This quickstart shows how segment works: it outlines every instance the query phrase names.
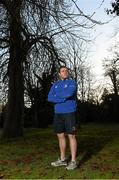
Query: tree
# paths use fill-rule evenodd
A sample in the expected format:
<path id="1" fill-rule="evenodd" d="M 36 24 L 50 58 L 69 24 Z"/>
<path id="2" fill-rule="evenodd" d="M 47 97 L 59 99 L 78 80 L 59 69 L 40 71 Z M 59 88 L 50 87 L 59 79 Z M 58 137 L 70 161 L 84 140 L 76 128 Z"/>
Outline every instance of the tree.
<path id="1" fill-rule="evenodd" d="M 71 76 L 76 80 L 78 87 L 78 92 L 77 90 L 78 99 L 80 96 L 81 101 L 84 101 L 89 99 L 90 97 L 91 85 L 92 81 L 91 66 L 88 61 L 88 48 L 87 43 L 91 42 L 89 41 L 92 41 L 85 37 L 85 41 L 80 39 L 80 41 L 73 37 L 69 39 L 68 39 L 67 43 L 67 47 L 65 51 L 66 51 L 65 56 L 66 61 L 67 59 L 68 68 L 69 66 Z"/>
<path id="2" fill-rule="evenodd" d="M 32 113 L 32 118 L 31 116 L 32 122 L 32 126 L 35 127 L 40 127 L 47 126 L 48 124 L 47 122 L 49 121 L 50 123 L 49 116 L 47 115 L 51 114 L 50 109 L 51 106 L 50 105 L 47 100 L 48 93 L 52 83 L 53 82 L 55 77 L 54 77 L 56 69 L 55 70 L 55 65 L 52 64 L 52 68 L 51 71 L 45 71 L 42 74 L 42 75 L 37 74 L 38 72 L 34 70 L 33 71 L 29 69 L 29 70 L 27 69 L 28 76 L 26 76 L 25 90 L 25 96 L 30 98 L 31 106 L 30 106 Z M 42 119 L 40 118 L 39 120 L 39 117 L 42 117 Z M 46 70 L 46 68 L 44 69 Z M 35 78 L 35 82 L 34 80 Z"/>
<path id="3" fill-rule="evenodd" d="M 114 0 L 112 3 L 111 1 L 112 9 L 108 9 L 107 11 L 108 15 L 109 13 L 113 14 L 117 14 L 115 15 L 119 16 L 119 0 Z"/>
<path id="4" fill-rule="evenodd" d="M 112 49 L 110 52 L 113 53 L 110 56 L 110 58 L 105 58 L 104 63 L 105 72 L 105 76 L 108 76 L 110 79 L 112 83 L 113 91 L 112 95 L 111 92 L 109 95 L 105 96 L 104 103 L 110 107 L 109 112 L 111 112 L 112 116 L 114 119 L 114 121 L 118 121 L 119 116 L 118 112 L 119 100 L 118 92 L 119 94 L 119 57 L 118 48 L 118 44 L 116 44 Z"/>
<path id="5" fill-rule="evenodd" d="M 47 37 L 48 36 L 41 35 L 39 36 L 37 32 L 39 27 L 40 26 L 36 27 L 35 21 L 38 17 L 40 21 L 42 21 L 43 11 L 44 6 L 43 8 L 42 6 L 47 5 L 42 2 L 41 3 L 30 1 L 24 1 L 20 0 L 18 1 L 14 0 L 12 1 L 4 0 L 6 1 L 1 1 L 0 7 L 2 11 L 2 16 L 1 20 L 2 24 L 1 29 L 2 38 L 0 39 L 2 51 L 3 51 L 7 48 L 6 52 L 2 52 L 2 57 L 8 54 L 9 59 L 6 60 L 6 57 L 2 64 L 2 68 L 5 63 L 8 63 L 7 74 L 7 75 L 9 79 L 8 85 L 9 89 L 8 96 L 8 104 L 5 123 L 4 126 L 3 137 L 8 137 L 21 136 L 23 133 L 23 120 L 24 100 L 24 82 L 23 73 L 25 64 L 29 50 L 38 42 L 49 49 L 49 51 L 56 51 L 52 48 L 54 48 L 52 44 L 52 40 Z M 33 16 L 33 11 L 35 14 L 37 10 L 38 11 L 42 14 L 40 17 L 36 14 Z M 42 32 L 44 23 L 44 21 L 41 26 L 40 33 Z M 26 15 L 28 19 L 29 20 L 25 19 L 27 22 L 24 21 L 24 15 Z M 34 17 L 34 26 L 32 30 L 32 27 L 33 22 L 32 18 Z M 31 16 L 27 16 L 27 12 L 31 14 Z M 7 31 L 2 31 L 5 29 Z M 36 32 L 33 34 L 34 30 Z M 7 24 L 4 23 L 6 22 Z"/>
<path id="6" fill-rule="evenodd" d="M 3 133 L 2 137 L 15 137 L 23 135 L 23 127 L 24 105 L 24 80 L 26 64 L 30 61 L 28 58 L 33 59 L 33 57 L 37 59 L 45 50 L 45 54 L 48 58 L 48 54 L 59 64 L 63 61 L 59 57 L 56 45 L 56 41 L 60 38 L 59 43 L 66 34 L 73 35 L 72 30 L 79 27 L 82 28 L 91 28 L 96 21 L 89 16 L 85 15 L 79 8 L 74 0 L 69 1 L 69 2 L 61 0 L 10 0 L 0 0 L 0 47 L 1 65 L 3 78 L 8 86 L 8 101 L 6 117 L 4 127 Z M 77 9 L 77 14 L 71 12 L 70 6 L 72 1 Z M 77 22 L 77 18 L 78 16 L 84 19 L 81 23 Z M 38 50 L 42 49 L 39 54 Z M 35 57 L 33 56 L 35 51 Z"/>
<path id="7" fill-rule="evenodd" d="M 109 57 L 105 58 L 104 61 L 105 76 L 111 77 L 110 78 L 110 79 L 112 83 L 113 87 L 113 91 L 115 95 L 118 95 L 119 87 L 119 56 L 118 49 L 118 45 L 117 45 L 111 50 L 113 51 L 109 51 L 112 53 L 112 57 L 111 58 Z"/>

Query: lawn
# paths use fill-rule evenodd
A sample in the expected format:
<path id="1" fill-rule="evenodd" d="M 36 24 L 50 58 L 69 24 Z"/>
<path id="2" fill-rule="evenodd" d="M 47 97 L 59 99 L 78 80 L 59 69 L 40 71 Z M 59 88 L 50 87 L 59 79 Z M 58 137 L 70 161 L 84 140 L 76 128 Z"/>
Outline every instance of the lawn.
<path id="1" fill-rule="evenodd" d="M 78 146 L 78 153 L 77 158 L 79 165 L 77 169 L 72 171 L 68 171 L 63 167 L 51 167 L 50 165 L 51 161 L 56 160 L 59 156 L 57 138 L 53 132 L 52 127 L 45 129 L 24 129 L 25 133 L 24 138 L 20 138 L 13 140 L 13 139 L 8 142 L 0 142 L 0 178 L 7 179 L 119 179 L 119 124 L 97 124 L 91 123 L 89 124 L 82 124 L 80 129 L 79 129 L 77 134 Z M 67 158 L 71 157 L 70 156 L 69 146 L 67 149 Z"/>

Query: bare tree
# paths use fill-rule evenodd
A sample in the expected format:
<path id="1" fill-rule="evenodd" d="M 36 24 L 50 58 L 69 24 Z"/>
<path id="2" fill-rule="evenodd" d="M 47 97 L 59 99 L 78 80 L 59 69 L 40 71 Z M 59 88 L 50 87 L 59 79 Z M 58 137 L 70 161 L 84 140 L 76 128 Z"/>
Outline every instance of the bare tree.
<path id="1" fill-rule="evenodd" d="M 23 125 L 24 103 L 24 73 L 27 62 L 29 61 L 28 56 L 30 54 L 30 58 L 34 57 L 34 52 L 37 59 L 42 53 L 44 48 L 54 59 L 59 65 L 62 60 L 59 57 L 56 45 L 57 40 L 62 41 L 60 40 L 66 36 L 66 33 L 68 36 L 75 35 L 73 31 L 74 28 L 92 28 L 95 23 L 99 23 L 92 19 L 92 16 L 88 16 L 83 13 L 77 5 L 75 1 L 72 0 L 68 2 L 64 0 L 16 0 L 0 0 L 0 51 L 2 74 L 3 80 L 6 80 L 6 84 L 8 85 L 8 101 L 7 108 L 6 119 L 4 124 L 3 137 L 8 137 L 23 136 Z M 72 2 L 77 9 L 77 13 L 74 13 L 71 8 Z M 81 22 L 77 21 L 77 17 L 81 17 Z M 38 52 L 42 46 L 41 54 Z"/>
<path id="2" fill-rule="evenodd" d="M 112 57 L 111 58 L 109 57 L 105 58 L 104 61 L 105 76 L 111 77 L 110 78 L 111 82 L 112 82 L 114 94 L 117 95 L 118 95 L 119 87 L 119 56 L 118 49 L 118 45 L 114 46 L 114 47 L 111 52 L 112 53 Z"/>
<path id="3" fill-rule="evenodd" d="M 78 41 L 74 38 L 72 38 L 72 41 L 70 38 L 69 45 L 67 42 L 67 54 L 66 52 L 67 57 L 67 61 L 69 65 L 71 72 L 71 74 L 76 81 L 77 81 L 78 87 L 78 98 L 80 95 L 80 99 L 83 101 L 88 100 L 90 98 L 91 84 L 92 78 L 91 69 L 91 65 L 89 65 L 88 58 L 88 48 L 86 44 L 90 42 L 88 39 L 84 41 L 79 40 L 81 41 L 80 42 Z"/>

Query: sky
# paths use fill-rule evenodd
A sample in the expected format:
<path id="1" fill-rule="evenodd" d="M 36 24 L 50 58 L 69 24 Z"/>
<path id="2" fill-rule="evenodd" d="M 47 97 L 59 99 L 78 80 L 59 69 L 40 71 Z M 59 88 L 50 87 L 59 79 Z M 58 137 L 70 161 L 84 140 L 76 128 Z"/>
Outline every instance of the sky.
<path id="1" fill-rule="evenodd" d="M 112 15 L 108 15 L 106 14 L 106 10 L 107 8 L 110 9 L 112 0 L 78 0 L 78 5 L 80 8 L 85 14 L 90 15 L 94 13 L 95 12 L 93 19 L 98 20 L 96 21 L 106 22 L 110 21 L 110 22 L 103 25 L 95 25 L 97 26 L 93 28 L 90 33 L 91 33 L 90 36 L 95 36 L 96 38 L 90 48 L 89 58 L 94 66 L 93 67 L 93 71 L 98 83 L 104 83 L 105 79 L 103 75 L 104 73 L 103 66 L 102 68 L 102 63 L 103 59 L 107 57 L 109 53 L 109 48 L 113 46 L 116 42 L 117 41 L 119 41 L 119 33 L 116 35 L 114 35 L 116 32 L 117 27 L 119 30 L 119 17 L 117 17 L 113 18 Z"/>

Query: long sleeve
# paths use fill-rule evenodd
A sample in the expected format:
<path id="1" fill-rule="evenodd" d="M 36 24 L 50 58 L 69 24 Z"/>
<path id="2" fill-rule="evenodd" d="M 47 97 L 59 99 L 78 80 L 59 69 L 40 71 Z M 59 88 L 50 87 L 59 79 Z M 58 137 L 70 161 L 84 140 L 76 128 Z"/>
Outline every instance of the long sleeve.
<path id="1" fill-rule="evenodd" d="M 49 92 L 48 97 L 48 101 L 54 103 L 63 103 L 65 100 L 65 98 L 59 97 L 56 96 L 54 89 L 54 85 L 53 84 Z"/>
<path id="2" fill-rule="evenodd" d="M 71 97 L 75 94 L 77 89 L 77 85 L 75 81 L 72 81 L 68 86 L 67 88 L 63 89 L 63 91 L 61 91 L 56 94 L 58 96 L 56 97 L 63 98 L 67 99 Z"/>

